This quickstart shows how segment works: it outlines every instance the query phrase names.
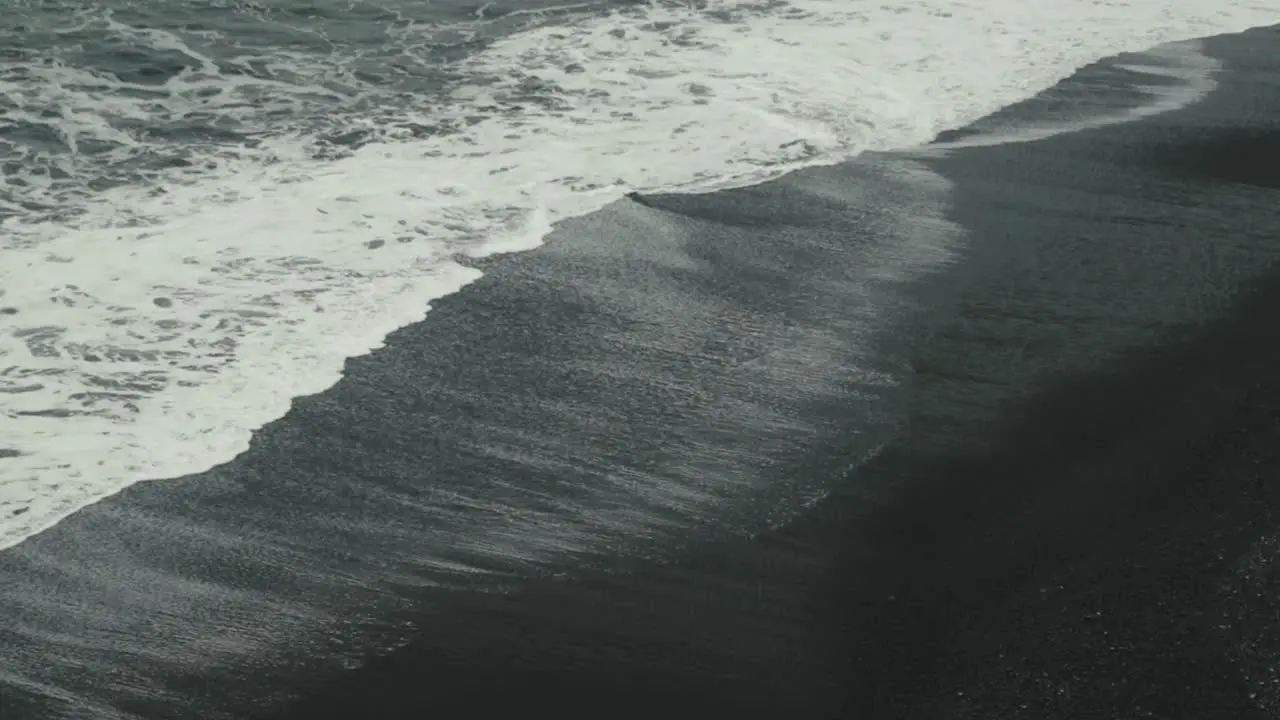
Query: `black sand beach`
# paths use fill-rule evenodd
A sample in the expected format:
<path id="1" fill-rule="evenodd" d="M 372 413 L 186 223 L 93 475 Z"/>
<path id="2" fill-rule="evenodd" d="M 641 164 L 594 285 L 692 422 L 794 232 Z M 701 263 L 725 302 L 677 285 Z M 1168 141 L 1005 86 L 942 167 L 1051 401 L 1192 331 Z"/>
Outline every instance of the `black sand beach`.
<path id="1" fill-rule="evenodd" d="M 1240 650 L 1269 635 L 1275 579 L 1242 579 L 1235 569 L 1256 541 L 1276 529 L 1280 487 L 1273 481 L 1280 462 L 1280 343 L 1274 325 L 1280 281 L 1270 264 L 1280 251 L 1277 136 L 1276 31 L 1211 41 L 1209 51 L 1229 64 L 1211 100 L 1172 115 L 1024 144 L 965 150 L 928 162 L 957 185 L 953 218 L 972 234 L 975 247 L 948 279 L 961 298 L 952 316 L 921 316 L 922 333 L 910 342 L 916 380 L 903 433 L 808 516 L 751 541 L 702 546 L 669 566 L 629 568 L 633 582 L 582 579 L 559 589 L 531 588 L 495 607 L 469 608 L 464 643 L 434 624 L 414 646 L 275 717 L 413 717 L 475 709 L 546 710 L 577 717 L 684 712 L 743 717 L 957 718 L 1262 718 L 1259 657 Z M 921 281 L 921 306 L 945 292 L 932 276 Z M 475 627 L 498 626 L 490 643 L 473 644 Z M 573 624 L 533 623 L 527 617 L 582 617 Z M 868 486 L 894 487 L 881 502 L 869 502 Z M 437 653 L 461 644 L 471 648 L 448 662 Z M 593 656 L 620 644 L 620 657 Z M 717 200 L 682 199 L 687 208 Z"/>
<path id="2" fill-rule="evenodd" d="M 1273 602 L 1252 593 L 1276 590 L 1272 583 L 1232 579 L 1232 568 L 1258 537 L 1274 531 L 1280 396 L 1268 377 L 1278 349 L 1256 348 L 1279 297 L 1260 283 L 1230 315 L 1192 339 L 1127 359 L 1104 375 L 1063 383 L 1015 410 L 1004 438 L 991 451 L 920 457 L 899 444 L 867 469 L 914 481 L 907 492 L 870 516 L 857 497 L 831 497 L 810 518 L 751 542 L 705 547 L 671 567 L 636 566 L 625 583 L 599 577 L 448 608 L 423 640 L 276 717 L 421 717 L 429 714 L 534 709 L 587 717 L 600 713 L 636 717 L 662 711 L 723 713 L 749 717 L 1162 717 L 1268 717 L 1252 703 L 1233 635 L 1266 636 Z M 528 617 L 560 617 L 560 622 L 528 623 Z"/>
<path id="3" fill-rule="evenodd" d="M 1026 143 L 866 157 L 842 167 L 811 170 L 761 187 L 699 197 L 647 197 L 565 226 L 540 251 L 484 261 L 486 278 L 441 302 L 423 323 L 396 333 L 382 350 L 349 363 L 347 379 L 261 431 L 251 452 L 201 477 L 136 486 L 0 557 L 0 570 L 32 597 L 104 587 L 65 569 L 103 563 L 122 580 L 149 578 L 168 593 L 175 585 L 138 568 L 170 567 L 193 587 L 265 588 L 280 608 L 322 608 L 395 637 L 397 647 L 351 671 L 325 659 L 332 646 L 297 644 L 289 661 L 234 671 L 178 672 L 157 660 L 153 685 L 114 704 L 141 717 L 372 718 L 472 717 L 496 710 L 582 717 L 920 718 L 1270 718 L 1280 707 L 1271 664 L 1280 665 L 1280 555 L 1270 537 L 1280 531 L 1280 337 L 1273 318 L 1280 303 L 1280 30 L 1209 39 L 1204 51 L 1225 63 L 1212 96 L 1177 112 Z M 413 536 L 422 517 L 384 499 L 386 491 L 437 470 L 464 493 L 470 482 L 539 502 L 571 488 L 567 462 L 504 457 L 526 485 L 502 483 L 477 437 L 526 426 L 531 441 L 609 427 L 597 457 L 630 456 L 697 476 L 722 462 L 733 482 L 692 484 L 708 497 L 741 493 L 760 502 L 719 505 L 694 494 L 667 497 L 636 480 L 635 517 L 499 536 L 477 509 L 475 526 L 512 547 L 455 547 L 440 558 L 493 567 L 494 576 L 407 589 L 412 548 L 465 535 L 467 527 Z M 644 362 L 697 363 L 653 339 L 664 329 L 694 328 L 705 314 L 730 335 L 704 357 L 769 367 L 768 392 L 698 367 L 695 375 L 724 403 L 697 412 L 672 406 L 690 387 L 656 388 L 621 371 L 604 383 L 607 363 L 653 351 Z M 86 615 L 96 631 L 131 649 L 120 665 L 143 666 L 141 642 L 184 644 L 204 626 L 178 616 L 162 631 Z M 854 261 L 884 249 L 868 227 L 908 228 L 928 263 L 884 260 L 872 280 Z M 77 716 L 31 690 L 0 675 L 0 719 Z M 35 666 L 53 633 L 30 614 L 0 628 L 0 639 Z M 815 504 L 765 518 L 771 488 L 810 490 L 835 488 Z M 703 422 L 736 437 L 701 437 L 697 451 L 669 446 Z M 537 397 L 553 396 L 587 422 L 558 426 Z M 186 532 L 236 549 L 198 557 Z M 873 333 L 849 318 L 873 311 L 892 320 Z M 872 371 L 902 378 L 903 384 L 869 392 Z M 105 664 L 111 661 L 110 639 L 84 649 Z M 557 563 L 538 559 L 560 543 L 574 546 Z M 913 221 L 885 211 L 915 198 Z M 757 426 L 746 422 L 751 409 L 776 413 Z M 768 365 L 791 349 L 808 360 Z M 249 634 L 260 620 L 247 611 L 239 627 Z M 945 219 L 923 211 L 942 196 Z M 261 545 L 229 545 L 239 531 Z"/>

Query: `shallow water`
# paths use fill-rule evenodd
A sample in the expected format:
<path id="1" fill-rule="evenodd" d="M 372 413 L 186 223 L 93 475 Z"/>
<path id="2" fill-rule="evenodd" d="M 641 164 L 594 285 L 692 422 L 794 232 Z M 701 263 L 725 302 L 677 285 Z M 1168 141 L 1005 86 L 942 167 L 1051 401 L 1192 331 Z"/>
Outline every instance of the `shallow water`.
<path id="1" fill-rule="evenodd" d="M 286 310 L 219 306 L 262 332 L 261 357 L 279 419 L 259 427 L 248 450 L 231 459 L 248 420 L 233 402 L 265 402 L 268 394 L 241 376 L 226 405 L 175 394 L 164 407 L 223 421 L 202 438 L 221 437 L 223 455 L 200 455 L 183 441 L 192 426 L 162 421 L 124 426 L 104 416 L 79 416 L 125 428 L 150 463 L 164 451 L 177 462 L 224 464 L 178 480 L 135 484 L 0 555 L 5 716 L 240 717 L 268 709 L 360 713 L 376 678 L 390 678 L 384 708 L 423 689 L 480 706 L 518 701 L 520 693 L 481 698 L 476 686 L 505 675 L 535 697 L 573 667 L 622 695 L 682 687 L 712 708 L 769 697 L 781 713 L 840 700 L 845 617 L 821 607 L 830 556 L 871 551 L 811 538 L 791 548 L 777 539 L 834 489 L 851 528 L 894 503 L 915 476 L 894 463 L 1003 448 L 1020 402 L 1074 374 L 1107 369 L 1140 349 L 1189 336 L 1227 311 L 1239 288 L 1274 261 L 1266 184 L 1203 171 L 1243 126 L 1272 132 L 1260 92 L 1267 67 L 1255 68 L 1266 33 L 1119 58 L 1119 64 L 1182 68 L 1154 79 L 1105 62 L 972 128 L 925 150 L 865 154 L 852 163 L 807 170 L 764 185 L 696 196 L 643 192 L 559 224 L 543 245 L 524 254 L 457 258 L 537 245 L 552 212 L 510 225 L 516 243 L 446 244 L 429 254 L 403 248 L 424 273 L 430 258 L 447 258 L 458 292 L 437 300 L 424 321 L 390 332 L 425 312 L 387 299 L 421 277 L 375 253 L 403 244 L 364 248 L 355 267 L 287 261 L 289 218 L 318 187 L 352 192 L 351 213 L 364 213 L 385 191 L 335 170 L 410 171 L 413 163 L 362 149 L 346 161 L 319 159 L 334 175 L 285 183 L 297 206 L 261 194 L 262 217 L 236 206 L 235 238 L 256 239 L 261 217 L 277 224 L 273 277 L 363 278 L 386 290 L 361 294 L 366 307 L 300 295 L 295 302 L 321 307 L 334 368 L 363 331 L 386 346 L 345 363 L 343 378 L 311 376 L 298 356 L 265 352 L 277 341 L 299 349 L 311 322 Z M 1004 508 L 1063 506 L 1065 535 L 1095 507 L 1071 500 L 1069 474 L 1034 484 L 1035 469 L 1075 468 L 1073 453 L 1147 418 L 1122 413 L 1006 475 L 961 475 L 938 502 L 922 500 L 921 521 L 890 529 L 882 561 L 868 562 L 851 581 L 875 590 L 893 586 L 912 558 L 927 583 L 954 578 L 934 556 L 998 560 L 974 578 L 1004 578 L 1006 556 L 966 544 L 972 528 L 932 509 L 968 512 L 975 527 L 1001 527 Z M 263 306 L 253 264 L 214 243 L 238 294 Z M 231 215 L 189 216 L 142 240 L 178 258 L 168 241 Z M 289 699 L 331 683 L 354 699 L 291 707 Z M 138 375 L 116 380 L 167 388 L 141 357 L 111 358 Z M 70 485 L 64 510 L 89 499 L 102 475 L 80 475 L 88 485 Z M 871 657 L 903 678 L 917 649 Z M 125 256 L 94 264 L 128 273 L 152 273 L 151 266 Z M 147 313 L 185 307 L 186 298 L 171 292 L 148 299 Z M 98 462 L 114 435 L 59 462 Z M 1130 509 L 1123 484 L 1100 522 Z M 965 605 L 967 575 L 939 595 Z M 61 306 L 70 318 L 89 302 L 67 292 Z M 245 345 L 223 344 L 221 359 L 235 366 Z M 552 31 L 514 36 L 545 50 Z M 871 631 L 850 646 L 876 649 L 885 636 Z M 919 708 L 951 691 L 944 675 Z M 57 349 L 57 332 L 20 336 Z M 44 425 L 46 450 L 70 436 Z M 377 238 L 346 227 L 332 241 Z M 21 258 L 48 249 L 33 235 Z M 450 167 L 488 168 L 480 157 Z M 281 173 L 314 166 L 275 162 Z"/>
<path id="2" fill-rule="evenodd" d="M 422 319 L 431 303 L 479 277 L 463 259 L 536 247 L 554 222 L 600 209 L 625 193 L 747 185 L 805 165 L 828 163 L 869 150 L 908 147 L 1030 96 L 1103 55 L 1272 21 L 1278 9 L 1263 3 L 1168 8 L 1155 0 L 1119 8 L 1080 2 L 1029 12 L 1019 3 L 856 6 L 809 0 L 789 4 L 443 5 L 412 3 L 20 3 L 0 30 L 5 47 L 0 155 L 6 178 L 0 197 L 5 234 L 0 297 L 5 400 L 1 543 L 14 544 L 85 505 L 137 482 L 200 473 L 245 451 L 254 430 L 286 413 L 292 400 L 334 385 L 346 359 L 377 348 L 389 332 Z M 1132 87 L 1114 101 L 1095 91 L 1073 92 L 1072 106 L 1131 110 L 1142 85 L 1175 90 L 1149 106 L 1172 107 L 1204 92 L 1211 68 L 1193 48 L 1124 59 L 1139 70 L 1110 69 Z"/>

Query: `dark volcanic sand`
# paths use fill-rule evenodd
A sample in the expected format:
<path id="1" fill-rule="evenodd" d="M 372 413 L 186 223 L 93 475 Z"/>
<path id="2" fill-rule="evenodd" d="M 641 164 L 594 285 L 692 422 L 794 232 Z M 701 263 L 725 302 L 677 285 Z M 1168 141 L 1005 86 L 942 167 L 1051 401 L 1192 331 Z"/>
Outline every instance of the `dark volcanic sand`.
<path id="1" fill-rule="evenodd" d="M 354 671 L 341 671 L 317 649 L 314 668 L 241 668 L 243 677 L 165 678 L 155 686 L 224 710 L 273 692 L 297 693 L 300 700 L 253 716 L 263 719 L 480 717 L 492 712 L 590 718 L 651 716 L 894 719 L 1262 718 L 1268 662 L 1279 654 L 1280 581 L 1263 538 L 1280 527 L 1280 487 L 1271 480 L 1280 461 L 1280 339 L 1273 319 L 1280 302 L 1277 140 L 1280 135 L 1280 33 L 1270 29 L 1211 41 L 1208 52 L 1227 63 L 1217 92 L 1197 106 L 1159 117 L 1024 144 L 875 158 L 813 173 L 828 191 L 844 178 L 855 196 L 867 165 L 922 162 L 951 181 L 949 219 L 965 229 L 964 249 L 950 267 L 912 282 L 893 311 L 908 313 L 881 350 L 911 367 L 898 436 L 875 459 L 851 471 L 835 493 L 783 528 L 752 539 L 724 540 L 729 519 L 705 518 L 705 533 L 648 560 L 599 555 L 589 569 L 570 561 L 556 578 L 517 568 L 500 593 L 428 589 L 395 605 L 365 584 L 334 581 L 398 549 L 419 547 L 414 512 L 385 516 L 378 484 L 421 482 L 424 463 L 453 458 L 432 482 L 498 482 L 486 462 L 454 452 L 452 443 L 535 407 L 527 380 L 539 375 L 584 412 L 635 401 L 636 433 L 683 417 L 610 392 L 644 383 L 581 387 L 538 364 L 598 351 L 616 318 L 586 302 L 553 307 L 559 289 L 530 274 L 556 265 L 541 251 L 493 261 L 487 278 L 441 302 L 424 323 L 395 333 L 386 349 L 348 363 L 348 378 L 257 434 L 254 450 L 204 477 L 131 487 L 0 558 L 0 570 L 42 592 L 63 581 L 70 599 L 137 578 L 193 593 L 212 580 L 211 603 L 225 603 L 223 588 L 246 587 L 288 609 L 307 606 L 309 588 L 353 593 L 350 607 L 389 603 L 373 621 L 412 620 L 410 643 Z M 811 235 L 785 250 L 750 242 L 781 239 L 745 224 L 720 236 L 691 240 L 692 283 L 752 322 L 770 313 L 818 324 L 864 310 L 855 292 L 833 299 L 802 279 L 767 290 L 769 263 L 807 258 L 811 274 L 843 279 L 827 234 L 857 248 L 857 203 L 817 202 L 792 180 L 701 198 L 641 198 L 648 209 L 694 220 L 780 216 Z M 777 462 L 778 480 L 831 474 L 866 453 L 866 440 L 848 433 Z M 0 684 L 0 720 L 49 717 L 43 706 Z M 824 429 L 865 428 L 868 407 L 821 408 Z M 99 624 L 84 657 L 112 657 L 100 635 L 120 631 L 93 606 L 82 617 Z M 12 649 L 39 667 L 40 636 L 12 622 Z M 178 612 L 148 643 L 209 628 Z M 128 705 L 144 717 L 185 717 L 161 699 Z M 286 587 L 279 569 L 296 560 L 319 579 Z M 824 213 L 825 227 L 806 227 L 798 203 L 805 198 Z M 258 631 L 269 619 L 246 610 L 239 631 Z M 147 613 L 122 605 L 122 629 L 138 617 Z M 609 226 L 585 218 L 578 233 Z M 106 580 L 80 566 L 102 562 Z"/>
<path id="2" fill-rule="evenodd" d="M 1273 318 L 1280 301 L 1280 277 L 1267 266 L 1280 252 L 1280 197 L 1263 190 L 1278 183 L 1275 58 L 1259 63 L 1259 50 L 1276 47 L 1274 29 L 1209 45 L 1230 63 L 1219 91 L 1202 106 L 1144 123 L 1067 136 L 1031 145 L 969 151 L 939 164 L 942 173 L 959 182 L 956 220 L 1007 252 L 994 252 L 1004 272 L 966 288 L 957 318 L 919 348 L 917 410 L 904 438 L 858 475 L 900 477 L 906 490 L 889 508 L 847 514 L 835 498 L 825 509 L 828 518 L 856 515 L 839 529 L 836 605 L 850 613 L 846 652 L 853 657 L 848 708 L 852 717 L 995 718 L 1262 717 L 1241 677 L 1239 641 L 1268 627 L 1256 617 L 1276 605 L 1255 599 L 1252 614 L 1240 612 L 1241 598 L 1262 587 L 1236 579 L 1232 568 L 1255 541 L 1280 523 L 1280 383 L 1280 337 Z M 999 389 L 1075 353 L 1087 364 L 1124 340 L 1100 341 L 1118 328 L 1145 345 L 1005 405 L 993 398 L 1016 394 Z M 974 426 L 982 401 L 945 408 L 929 401 L 955 392 L 964 385 L 1002 409 L 991 424 Z M 1057 185 L 1061 202 L 1046 219 L 1031 199 Z M 1174 322 L 1163 327 L 1159 299 L 1142 308 L 1142 290 L 1163 291 Z M 1099 293 L 1096 285 L 1124 283 L 1124 268 L 1136 268 L 1132 292 Z M 1010 351 L 1011 327 L 1030 318 L 1035 326 Z M 1076 195 L 1082 171 L 1096 171 L 1087 195 Z M 1144 287 L 1137 275 L 1161 272 L 1171 279 Z M 1228 291 L 1240 292 L 1224 311 L 1219 307 Z M 1088 266 L 1081 272 L 1063 268 L 1073 259 Z"/>
<path id="3" fill-rule="evenodd" d="M 916 386 L 905 434 L 806 518 L 754 541 L 699 547 L 671 566 L 624 568 L 624 579 L 600 576 L 526 587 L 508 598 L 468 598 L 426 625 L 418 641 L 390 658 L 340 680 L 276 717 L 450 717 L 501 709 L 583 717 L 684 713 L 731 717 L 968 718 L 1260 718 L 1240 641 L 1265 634 L 1274 605 L 1256 593 L 1268 579 L 1244 581 L 1232 569 L 1259 538 L 1280 524 L 1280 338 L 1273 318 L 1280 303 L 1280 278 L 1267 265 L 1280 251 L 1278 143 L 1277 35 L 1273 29 L 1211 42 L 1211 52 L 1229 63 L 1218 92 L 1206 103 L 1168 116 L 1026 144 L 968 150 L 930 163 L 957 184 L 954 218 L 971 232 L 974 246 L 965 266 L 920 292 L 922 299 L 959 297 L 952 310 L 920 317 L 920 334 L 911 340 Z M 900 488 L 887 501 L 869 502 L 867 485 Z"/>

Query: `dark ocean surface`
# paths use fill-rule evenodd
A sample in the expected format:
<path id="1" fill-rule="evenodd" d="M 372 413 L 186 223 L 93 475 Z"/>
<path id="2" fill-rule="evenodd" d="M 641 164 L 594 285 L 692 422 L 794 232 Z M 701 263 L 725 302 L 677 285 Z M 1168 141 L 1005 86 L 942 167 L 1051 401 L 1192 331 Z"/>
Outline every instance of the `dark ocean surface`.
<path id="1" fill-rule="evenodd" d="M 468 261 L 485 273 L 370 354 L 347 361 L 343 379 L 258 431 L 248 452 L 204 474 L 133 486 L 0 553 L 0 720 L 59 718 L 417 718 L 548 712 L 560 717 L 650 717 L 656 713 L 733 717 L 897 719 L 1268 718 L 1280 715 L 1280 438 L 1280 341 L 1274 321 L 1280 285 L 1280 28 L 1206 39 L 1197 51 L 1222 64 L 1209 95 L 1185 107 L 1143 114 L 1153 100 L 1115 60 L 1093 65 L 1052 90 L 915 152 L 876 153 L 747 188 L 702 195 L 636 195 L 559 225 L 540 249 Z"/>

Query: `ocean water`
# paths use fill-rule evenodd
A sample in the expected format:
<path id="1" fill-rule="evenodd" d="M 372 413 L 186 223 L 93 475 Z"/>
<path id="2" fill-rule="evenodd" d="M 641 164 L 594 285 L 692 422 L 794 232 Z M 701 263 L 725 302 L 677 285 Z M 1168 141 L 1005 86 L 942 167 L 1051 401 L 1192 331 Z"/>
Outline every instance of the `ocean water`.
<path id="1" fill-rule="evenodd" d="M 24 3 L 0 25 L 4 182 L 0 198 L 0 391 L 0 573 L 0 676 L 7 712 L 19 717 L 242 717 L 288 703 L 298 675 L 364 667 L 421 634 L 421 610 L 461 602 L 444 597 L 507 597 L 529 576 L 560 582 L 585 569 L 617 577 L 619 557 L 661 564 L 702 541 L 731 541 L 785 525 L 905 430 L 918 405 L 989 408 L 941 377 L 973 375 L 962 357 L 919 359 L 920 333 L 939 327 L 974 273 L 1072 264 L 971 242 L 976 221 L 960 212 L 956 177 L 933 164 L 960 150 L 1009 146 L 1152 119 L 1193 106 L 1217 89 L 1223 61 L 1197 38 L 1277 21 L 1275 3 L 946 3 L 863 6 L 855 3 L 502 5 L 194 3 L 75 4 Z M 1225 292 L 1195 295 L 1196 307 L 1171 306 L 1157 294 L 1122 299 L 1133 317 L 1079 343 L 1028 335 L 1009 306 L 993 332 L 1036 359 L 1006 378 L 1011 392 L 1158 337 L 1188 317 L 1209 318 L 1230 300 Z M 1057 303 L 1077 319 L 1118 300 L 1086 289 Z M 1184 252 L 1152 241 L 1105 266 L 1134 269 L 1146 252 Z M 1269 258 L 1246 244 L 1231 262 L 1200 249 L 1228 270 Z M 712 664 L 755 653 L 725 634 Z M 812 466 L 811 448 L 839 437 L 842 456 Z M 871 506 L 886 493 L 870 481 L 855 491 Z M 935 451 L 959 440 L 940 430 L 928 435 Z M 1029 180 L 1022 204 L 1044 203 Z"/>
<path id="2" fill-rule="evenodd" d="M 200 472 L 243 453 L 254 430 L 286 413 L 291 399 L 324 390 L 340 377 L 344 360 L 376 348 L 390 331 L 421 319 L 431 303 L 479 277 L 462 259 L 537 246 L 553 222 L 599 209 L 624 193 L 746 185 L 803 165 L 830 162 L 865 151 L 914 145 L 1034 94 L 1101 56 L 1274 21 L 1271 3 L 1152 3 L 935 3 L 874 6 L 832 2 L 443 7 L 421 3 L 19 3 L 4 24 L 3 267 L 5 413 L 1 542 L 12 545 L 83 506 L 132 484 Z M 1153 83 L 1208 72 L 1175 51 L 1172 63 L 1151 57 Z"/>

